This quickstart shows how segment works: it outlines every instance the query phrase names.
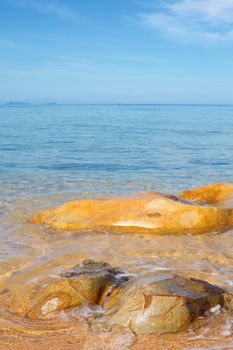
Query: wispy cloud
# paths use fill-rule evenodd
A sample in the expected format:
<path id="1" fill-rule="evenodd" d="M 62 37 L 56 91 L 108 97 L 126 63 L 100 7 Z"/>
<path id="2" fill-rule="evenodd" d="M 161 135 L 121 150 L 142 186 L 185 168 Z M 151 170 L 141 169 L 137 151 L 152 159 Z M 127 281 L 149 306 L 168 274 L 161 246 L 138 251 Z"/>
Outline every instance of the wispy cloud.
<path id="1" fill-rule="evenodd" d="M 187 42 L 195 40 L 206 40 L 214 42 L 218 41 L 222 42 L 233 41 L 233 0 L 176 0 L 172 2 L 167 0 L 165 0 L 159 4 L 162 5 L 162 9 L 156 10 L 149 12 L 140 13 L 138 16 L 141 22 L 145 25 L 172 37 Z"/>
<path id="2" fill-rule="evenodd" d="M 8 4 L 19 7 L 32 10 L 43 13 L 48 14 L 54 15 L 61 18 L 77 19 L 79 16 L 75 10 L 66 5 L 64 5 L 56 1 L 44 0 L 5 0 Z"/>

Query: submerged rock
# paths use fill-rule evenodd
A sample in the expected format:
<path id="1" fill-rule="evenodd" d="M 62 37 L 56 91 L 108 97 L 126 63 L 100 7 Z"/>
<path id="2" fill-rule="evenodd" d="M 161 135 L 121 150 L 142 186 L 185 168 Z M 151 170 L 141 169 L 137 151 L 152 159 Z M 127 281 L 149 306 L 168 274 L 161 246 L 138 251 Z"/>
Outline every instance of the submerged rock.
<path id="1" fill-rule="evenodd" d="M 222 304 L 222 295 L 223 291 L 219 288 L 201 280 L 189 279 L 178 275 L 166 274 L 159 274 L 141 280 L 131 281 L 124 285 L 116 288 L 105 302 L 104 306 L 106 309 L 106 316 L 111 324 L 115 324 L 128 327 L 137 334 L 144 333 L 154 333 L 177 332 L 187 327 L 190 323 L 207 310 L 218 304 Z"/>
<path id="2" fill-rule="evenodd" d="M 49 282 L 44 285 L 32 283 L 24 286 L 15 291 L 15 293 L 9 301 L 9 306 L 10 310 L 30 318 L 38 318 L 50 312 L 81 305 L 85 303 L 99 303 L 106 289 L 110 286 L 116 283 L 116 277 L 117 271 L 109 265 L 105 263 L 98 263 L 91 261 L 86 261 L 82 265 L 78 265 L 56 279 Z"/>
<path id="3" fill-rule="evenodd" d="M 233 202 L 231 207 L 228 200 L 228 205 L 220 207 L 219 203 L 233 198 L 233 185 L 223 184 L 219 184 L 192 191 L 187 191 L 180 195 L 183 198 L 156 193 L 150 193 L 133 197 L 113 198 L 102 200 L 82 200 L 68 203 L 56 209 L 49 210 L 41 213 L 32 218 L 32 222 L 39 224 L 45 224 L 51 227 L 66 230 L 74 230 L 89 227 L 101 227 L 105 226 L 118 227 L 120 226 L 127 227 L 137 232 L 139 228 L 150 229 L 151 232 L 160 234 L 196 233 L 202 233 L 226 229 L 233 226 Z M 187 201 L 186 199 L 194 201 Z"/>

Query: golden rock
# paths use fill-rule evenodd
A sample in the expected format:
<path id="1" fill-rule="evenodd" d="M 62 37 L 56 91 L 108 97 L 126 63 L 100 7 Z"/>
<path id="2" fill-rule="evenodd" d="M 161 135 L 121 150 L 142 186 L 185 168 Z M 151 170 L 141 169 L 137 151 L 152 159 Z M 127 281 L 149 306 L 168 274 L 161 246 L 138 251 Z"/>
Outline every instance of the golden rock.
<path id="1" fill-rule="evenodd" d="M 157 192 L 128 197 L 91 200 L 81 200 L 68 203 L 55 209 L 45 211 L 33 217 L 32 222 L 38 224 L 46 224 L 55 229 L 70 230 L 76 230 L 91 227 L 127 227 L 133 232 L 138 232 L 139 228 L 150 230 L 151 233 L 160 234 L 172 234 L 189 233 L 198 234 L 215 231 L 223 230 L 233 226 L 233 185 L 227 184 L 217 184 L 208 186 L 198 189 L 184 192 L 178 197 L 162 194 Z"/>

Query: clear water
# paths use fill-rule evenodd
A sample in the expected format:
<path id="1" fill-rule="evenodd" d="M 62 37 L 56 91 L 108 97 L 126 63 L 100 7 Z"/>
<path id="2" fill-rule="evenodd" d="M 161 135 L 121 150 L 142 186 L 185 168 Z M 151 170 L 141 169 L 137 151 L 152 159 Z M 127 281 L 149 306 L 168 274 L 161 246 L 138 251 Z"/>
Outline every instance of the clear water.
<path id="1" fill-rule="evenodd" d="M 81 198 L 93 198 L 115 194 L 127 194 L 140 191 L 159 191 L 177 194 L 182 190 L 220 181 L 233 182 L 233 106 L 178 106 L 156 105 L 58 105 L 32 106 L 0 106 L 0 202 L 1 206 L 0 239 L 0 303 L 5 290 L 11 290 L 20 283 L 26 284 L 42 275 L 48 275 L 77 264 L 86 258 L 104 260 L 133 274 L 142 274 L 146 271 L 170 270 L 190 276 L 207 280 L 233 292 L 233 232 L 230 230 L 221 235 L 217 235 L 167 237 L 143 236 L 132 237 L 126 234 L 112 235 L 108 232 L 88 233 L 81 235 L 77 233 L 67 235 L 29 224 L 28 219 L 43 208 L 53 207 L 69 200 Z M 7 314 L 0 307 L 0 328 L 4 329 L 8 341 L 10 337 L 15 349 L 21 344 L 33 348 L 30 342 L 44 341 L 44 348 L 48 347 L 48 338 L 57 350 L 57 342 L 67 341 L 66 332 L 61 329 L 74 326 L 60 320 L 47 336 L 48 325 L 43 323 L 32 323 Z M 181 344 L 190 344 L 186 349 L 196 348 L 209 349 L 213 344 L 217 348 L 225 343 L 228 349 L 233 348 L 233 338 L 220 336 L 228 320 L 221 314 L 211 321 L 210 330 L 207 335 L 204 323 L 199 333 L 193 330 L 171 337 L 168 349 L 184 349 Z M 154 349 L 155 344 L 162 344 L 165 338 L 153 336 L 138 339 L 133 346 L 138 349 L 146 343 L 148 349 Z M 103 333 L 91 334 L 83 349 L 96 349 L 96 339 L 103 339 Z M 119 332 L 113 347 L 106 347 L 110 338 L 105 334 L 106 344 L 101 349 L 117 349 L 122 342 L 123 333 Z M 72 335 L 71 343 L 77 344 L 78 332 Z M 23 332 L 24 337 L 17 335 Z"/>
<path id="2" fill-rule="evenodd" d="M 174 191 L 218 181 L 233 181 L 233 175 L 233 106 L 167 106 L 145 105 L 64 105 L 59 106 L 1 107 L 0 112 L 0 157 L 1 197 L 8 200 L 37 194 L 41 195 L 86 192 L 130 192 L 139 190 L 158 189 Z"/>

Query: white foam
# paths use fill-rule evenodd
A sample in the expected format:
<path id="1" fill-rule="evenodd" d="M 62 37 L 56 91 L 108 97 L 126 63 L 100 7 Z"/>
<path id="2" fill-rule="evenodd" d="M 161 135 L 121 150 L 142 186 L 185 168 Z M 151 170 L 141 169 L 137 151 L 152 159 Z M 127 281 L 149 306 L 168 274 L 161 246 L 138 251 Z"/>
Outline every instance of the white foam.
<path id="1" fill-rule="evenodd" d="M 76 319 L 88 319 L 89 317 L 93 317 L 102 316 L 104 312 L 103 308 L 100 306 L 96 305 L 92 307 L 88 305 L 85 305 L 81 307 L 77 307 L 73 308 L 72 313 L 71 311 L 71 316 Z"/>
<path id="2" fill-rule="evenodd" d="M 232 334 L 231 330 L 223 330 L 225 331 L 221 332 L 221 335 L 225 337 L 228 337 L 232 335 Z"/>
<path id="3" fill-rule="evenodd" d="M 67 314 L 62 310 L 60 313 L 60 316 L 63 321 L 68 322 L 69 322 L 69 318 Z"/>
<path id="4" fill-rule="evenodd" d="M 212 313 L 216 313 L 220 311 L 222 307 L 221 306 L 220 304 L 215 305 L 217 306 L 212 307 L 209 311 Z"/>
<path id="5" fill-rule="evenodd" d="M 135 336 L 132 331 L 127 330 L 122 333 L 120 332 L 102 332 L 98 334 L 89 335 L 89 336 L 86 342 L 85 342 L 83 350 L 95 350 L 99 349 L 104 350 L 129 350 L 135 341 Z"/>
<path id="6" fill-rule="evenodd" d="M 224 329 L 221 333 L 221 336 L 228 337 L 232 335 L 232 320 L 227 320 L 225 324 Z"/>

